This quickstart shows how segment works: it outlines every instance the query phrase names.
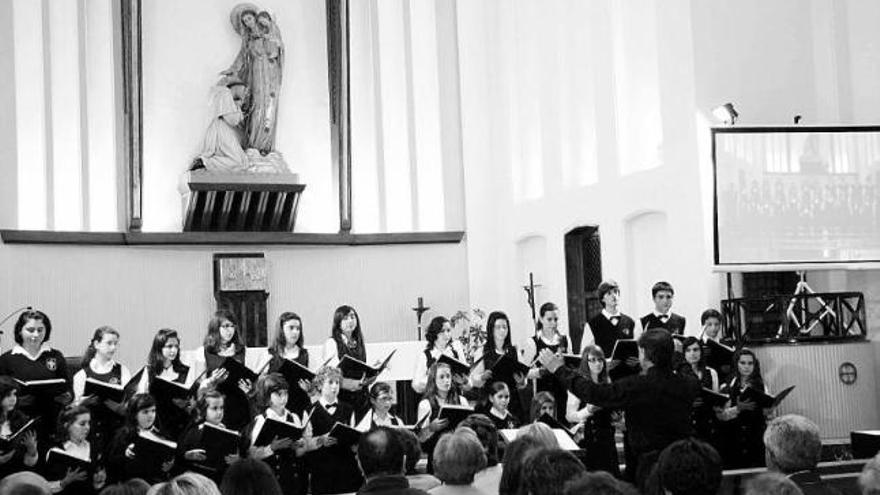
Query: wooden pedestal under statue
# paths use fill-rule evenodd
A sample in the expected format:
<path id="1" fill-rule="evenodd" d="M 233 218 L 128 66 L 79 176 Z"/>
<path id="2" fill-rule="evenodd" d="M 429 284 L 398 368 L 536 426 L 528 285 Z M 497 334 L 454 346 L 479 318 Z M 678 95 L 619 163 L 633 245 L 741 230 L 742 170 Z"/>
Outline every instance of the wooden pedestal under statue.
<path id="1" fill-rule="evenodd" d="M 299 201 L 306 184 L 300 183 L 298 174 L 291 173 L 275 174 L 237 173 L 221 173 L 198 170 L 184 173 L 180 186 L 184 211 L 183 232 L 210 231 L 226 232 L 247 231 L 276 232 L 293 232 Z"/>

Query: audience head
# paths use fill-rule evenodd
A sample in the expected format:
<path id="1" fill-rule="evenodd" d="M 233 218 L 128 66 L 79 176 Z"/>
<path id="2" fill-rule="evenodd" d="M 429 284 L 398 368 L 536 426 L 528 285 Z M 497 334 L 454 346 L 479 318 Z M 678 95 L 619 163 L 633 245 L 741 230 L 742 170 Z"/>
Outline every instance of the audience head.
<path id="1" fill-rule="evenodd" d="M 51 321 L 47 315 L 41 311 L 30 309 L 21 313 L 14 326 L 14 341 L 21 346 L 24 342 L 23 331 L 28 337 L 32 337 L 39 340 L 39 335 L 43 335 L 40 343 L 48 342 L 50 339 L 52 327 Z"/>
<path id="2" fill-rule="evenodd" d="M 822 445 L 818 426 L 812 421 L 803 416 L 791 414 L 775 418 L 767 424 L 763 437 L 766 462 L 768 469 L 790 474 L 798 471 L 814 469 L 820 460 Z"/>
<path id="3" fill-rule="evenodd" d="M 570 452 L 559 449 L 546 448 L 536 451 L 524 462 L 522 478 L 524 487 L 530 495 L 554 495 L 561 494 L 566 484 L 570 481 L 580 476 L 586 472 L 584 465 Z"/>
<path id="4" fill-rule="evenodd" d="M 46 479 L 39 475 L 29 471 L 22 471 L 8 475 L 0 481 L 0 495 L 50 495 L 51 491 L 51 487 Z"/>
<path id="5" fill-rule="evenodd" d="M 304 345 L 304 341 L 302 319 L 297 313 L 291 312 L 284 312 L 279 317 L 273 342 L 269 349 L 272 354 L 279 356 L 283 356 L 288 343 L 292 343 L 302 349 Z"/>
<path id="6" fill-rule="evenodd" d="M 743 495 L 803 495 L 802 491 L 795 482 L 783 474 L 775 472 L 765 472 L 747 480 L 744 485 L 743 491 Z"/>
<path id="7" fill-rule="evenodd" d="M 289 385 L 283 376 L 280 373 L 274 372 L 262 376 L 258 379 L 255 385 L 256 393 L 256 401 L 257 407 L 261 410 L 280 404 L 286 405 L 288 397 Z"/>
<path id="8" fill-rule="evenodd" d="M 880 495 L 880 452 L 866 463 L 858 480 L 862 495 Z"/>
<path id="9" fill-rule="evenodd" d="M 620 292 L 619 286 L 617 282 L 609 279 L 601 282 L 597 289 L 597 296 L 604 309 L 608 309 L 611 307 L 616 307 Z"/>
<path id="10" fill-rule="evenodd" d="M 379 426 L 362 435 L 357 445 L 357 457 L 360 468 L 365 478 L 380 476 L 399 475 L 404 474 L 405 466 L 404 467 L 405 451 L 400 436 L 395 433 L 391 427 Z"/>
<path id="11" fill-rule="evenodd" d="M 180 339 L 176 330 L 168 328 L 164 328 L 159 330 L 154 338 L 148 358 L 148 367 L 156 374 L 160 374 L 164 369 L 166 361 L 170 361 L 173 367 L 180 368 L 182 364 L 180 360 Z"/>
<path id="12" fill-rule="evenodd" d="M 546 413 L 552 417 L 556 417 L 556 403 L 555 399 L 551 393 L 546 391 L 542 391 L 535 394 L 532 399 L 530 409 L 530 421 L 536 421 L 541 415 Z"/>
<path id="13" fill-rule="evenodd" d="M 558 332 L 558 307 L 552 302 L 546 302 L 541 305 L 538 314 L 539 318 L 536 324 L 536 329 L 539 331 L 545 328 L 551 329 Z"/>
<path id="14" fill-rule="evenodd" d="M 222 495 L 282 495 L 281 488 L 271 468 L 265 462 L 252 458 L 243 458 L 232 463 L 227 469 L 223 477 L 220 487 Z"/>
<path id="15" fill-rule="evenodd" d="M 616 478 L 609 473 L 604 471 L 586 472 L 585 473 L 566 484 L 563 494 L 566 495 L 638 495 L 638 491 L 631 485 Z"/>
<path id="16" fill-rule="evenodd" d="M 82 368 L 86 368 L 99 350 L 112 357 L 115 354 L 120 336 L 119 332 L 111 326 L 101 326 L 95 330 L 92 338 L 88 346 L 83 355 L 81 363 Z"/>
<path id="17" fill-rule="evenodd" d="M 214 313 L 208 325 L 208 330 L 204 340 L 204 346 L 207 351 L 214 354 L 218 353 L 221 347 L 234 346 L 237 352 L 244 347 L 241 337 L 237 330 L 238 324 L 234 315 L 230 310 L 222 309 Z"/>
<path id="18" fill-rule="evenodd" d="M 405 460 L 405 474 L 415 474 L 416 470 L 416 466 L 421 457 L 422 453 L 419 440 L 415 433 L 405 428 L 395 428 L 391 430 L 397 434 L 404 450 Z"/>
<path id="19" fill-rule="evenodd" d="M 667 370 L 671 368 L 674 351 L 674 345 L 672 336 L 667 330 L 659 328 L 652 328 L 642 333 L 638 341 L 638 346 L 643 352 L 643 368 L 646 367 L 644 361 L 649 361 L 655 367 L 662 370 Z"/>
<path id="20" fill-rule="evenodd" d="M 510 324 L 509 319 L 506 314 L 500 311 L 492 311 L 487 318 L 486 331 L 487 337 L 484 346 L 484 352 L 488 353 L 492 353 L 499 347 L 496 343 L 496 340 L 503 345 L 499 346 L 505 350 L 512 347 Z"/>
<path id="21" fill-rule="evenodd" d="M 603 350 L 599 347 L 595 345 L 588 345 L 584 347 L 581 355 L 582 359 L 578 370 L 581 375 L 592 381 L 594 373 L 598 377 L 597 383 L 605 383 L 609 382 L 608 371 L 606 365 L 605 356 Z"/>
<path id="22" fill-rule="evenodd" d="M 430 350 L 434 348 L 435 344 L 441 349 L 446 347 L 452 339 L 452 326 L 449 320 L 442 316 L 435 316 L 430 322 L 427 328 L 425 336 L 427 342 L 426 349 Z"/>
<path id="23" fill-rule="evenodd" d="M 127 481 L 107 486 L 100 492 L 100 495 L 145 495 L 151 489 L 151 485 L 142 479 L 140 478 L 134 478 Z"/>
<path id="24" fill-rule="evenodd" d="M 221 495 L 221 494 L 215 482 L 203 475 L 192 472 L 187 472 L 177 476 L 171 480 L 163 484 L 155 491 L 155 495 Z"/>
<path id="25" fill-rule="evenodd" d="M 442 436 L 435 447 L 433 455 L 435 476 L 447 485 L 468 485 L 472 483 L 475 474 L 486 467 L 486 456 L 476 434 L 468 428 L 460 428 L 453 432 Z"/>
<path id="26" fill-rule="evenodd" d="M 716 493 L 721 484 L 722 474 L 721 458 L 715 449 L 707 443 L 692 437 L 674 442 L 665 448 L 660 454 L 654 467 L 655 480 L 659 487 L 672 495 L 702 495 L 712 493 Z"/>
<path id="27" fill-rule="evenodd" d="M 498 456 L 498 444 L 499 440 L 498 433 L 495 423 L 484 414 L 472 414 L 460 423 L 459 428 L 464 427 L 469 428 L 475 432 L 483 448 L 486 455 L 487 467 L 491 467 L 497 465 L 499 461 Z"/>
<path id="28" fill-rule="evenodd" d="M 535 437 L 529 436 L 518 436 L 514 441 L 507 445 L 504 453 L 502 474 L 499 483 L 499 495 L 514 495 L 519 494 L 523 486 L 522 480 L 523 468 L 525 462 L 531 453 L 545 447 Z"/>
<path id="29" fill-rule="evenodd" d="M 518 430 L 517 437 L 518 439 L 522 437 L 533 437 L 542 447 L 551 448 L 560 448 L 555 434 L 550 426 L 542 422 L 534 422 L 523 426 Z"/>

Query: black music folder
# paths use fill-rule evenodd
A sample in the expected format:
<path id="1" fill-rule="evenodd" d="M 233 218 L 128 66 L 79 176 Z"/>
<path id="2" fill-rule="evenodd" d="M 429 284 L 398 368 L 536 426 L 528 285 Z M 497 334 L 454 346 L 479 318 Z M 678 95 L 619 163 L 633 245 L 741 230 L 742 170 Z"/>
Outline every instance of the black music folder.
<path id="1" fill-rule="evenodd" d="M 201 440 L 198 447 L 206 451 L 206 456 L 205 464 L 214 468 L 225 466 L 225 456 L 239 453 L 239 448 L 241 444 L 241 438 L 238 432 L 208 423 L 203 423 L 202 428 Z"/>
<path id="2" fill-rule="evenodd" d="M 360 439 L 362 432 L 340 422 L 336 422 L 328 433 L 328 436 L 337 439 L 339 445 L 346 446 L 356 445 Z"/>
<path id="3" fill-rule="evenodd" d="M 371 379 L 379 375 L 387 366 L 397 349 L 395 349 L 377 366 L 371 366 L 364 362 L 349 355 L 344 355 L 340 361 L 338 366 L 345 378 L 359 380 L 363 378 Z"/>
<path id="4" fill-rule="evenodd" d="M 270 444 L 276 438 L 289 438 L 294 441 L 298 440 L 302 437 L 304 429 L 292 423 L 271 418 L 266 418 L 261 427 L 254 442 L 254 446 L 265 446 Z"/>
<path id="5" fill-rule="evenodd" d="M 740 395 L 740 400 L 747 401 L 754 401 L 758 407 L 764 409 L 777 407 L 790 393 L 796 386 L 791 386 L 774 395 L 768 394 L 751 387 L 747 387 Z"/>
<path id="6" fill-rule="evenodd" d="M 449 420 L 449 428 L 453 429 L 462 421 L 470 415 L 474 413 L 474 409 L 468 406 L 458 405 L 442 405 L 438 415 L 438 419 L 445 419 Z"/>

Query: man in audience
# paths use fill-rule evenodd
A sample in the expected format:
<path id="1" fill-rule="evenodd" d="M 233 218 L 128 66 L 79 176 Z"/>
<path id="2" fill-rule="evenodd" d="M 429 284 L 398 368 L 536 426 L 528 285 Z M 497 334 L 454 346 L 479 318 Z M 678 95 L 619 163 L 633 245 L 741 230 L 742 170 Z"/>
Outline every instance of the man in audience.
<path id="1" fill-rule="evenodd" d="M 459 424 L 459 427 L 465 427 L 469 428 L 475 432 L 483 448 L 486 455 L 487 463 L 486 468 L 478 472 L 475 476 L 473 484 L 476 488 L 486 493 L 497 493 L 502 473 L 502 467 L 499 463 L 498 447 L 499 443 L 498 431 L 493 421 L 483 414 L 472 414 Z"/>
<path id="2" fill-rule="evenodd" d="M 880 454 L 878 454 L 867 462 L 864 467 L 858 481 L 861 492 L 862 495 L 880 495 Z"/>
<path id="3" fill-rule="evenodd" d="M 621 409 L 625 412 L 626 426 L 635 466 L 627 471 L 634 473 L 637 486 L 643 489 L 645 480 L 660 451 L 673 442 L 691 436 L 693 432 L 690 415 L 693 403 L 702 387 L 694 377 L 672 373 L 672 362 L 674 347 L 671 333 L 662 329 L 649 329 L 638 338 L 639 358 L 643 372 L 639 375 L 627 377 L 610 384 L 595 383 L 565 366 L 563 358 L 545 349 L 538 355 L 542 365 L 549 371 L 570 391 L 583 402 L 610 409 Z"/>
<path id="4" fill-rule="evenodd" d="M 544 448 L 529 456 L 524 465 L 522 478 L 524 491 L 530 495 L 558 495 L 562 493 L 567 483 L 577 478 L 586 472 L 584 465 L 572 453 L 559 449 Z"/>
<path id="5" fill-rule="evenodd" d="M 656 463 L 648 484 L 656 488 L 656 493 L 665 493 L 671 495 L 704 495 L 717 493 L 720 487 L 722 479 L 722 462 L 720 456 L 710 444 L 693 438 L 689 438 L 674 442 L 662 451 Z"/>
<path id="6" fill-rule="evenodd" d="M 766 463 L 769 470 L 783 473 L 798 485 L 805 495 L 833 494 L 839 495 L 840 492 L 822 481 L 816 468 L 820 458 L 822 445 L 818 426 L 813 422 L 801 415 L 789 414 L 774 419 L 768 424 L 763 437 Z"/>
<path id="7" fill-rule="evenodd" d="M 488 495 L 475 488 L 472 484 L 476 473 L 483 469 L 486 464 L 486 457 L 478 438 L 474 432 L 468 428 L 458 428 L 453 433 L 442 435 L 435 448 L 433 457 L 435 475 L 444 483 L 428 492 L 434 495 Z"/>
<path id="8" fill-rule="evenodd" d="M 413 432 L 407 429 L 401 428 L 394 428 L 394 433 L 396 433 L 402 442 L 404 448 L 405 458 L 405 474 L 411 488 L 414 488 L 427 491 L 441 484 L 440 480 L 431 474 L 427 473 L 418 473 L 416 467 L 421 458 L 422 453 L 419 440 Z"/>
<path id="9" fill-rule="evenodd" d="M 765 472 L 750 479 L 744 484 L 743 495 L 803 495 L 803 493 L 793 481 L 781 473 L 773 472 Z"/>
<path id="10" fill-rule="evenodd" d="M 378 426 L 362 436 L 357 446 L 357 459 L 365 481 L 358 494 L 414 495 L 426 495 L 425 491 L 411 488 L 405 476 L 405 450 L 399 436 L 390 427 Z"/>
<path id="11" fill-rule="evenodd" d="M 51 495 L 49 483 L 43 477 L 28 471 L 24 471 L 8 475 L 0 481 L 0 495 Z"/>

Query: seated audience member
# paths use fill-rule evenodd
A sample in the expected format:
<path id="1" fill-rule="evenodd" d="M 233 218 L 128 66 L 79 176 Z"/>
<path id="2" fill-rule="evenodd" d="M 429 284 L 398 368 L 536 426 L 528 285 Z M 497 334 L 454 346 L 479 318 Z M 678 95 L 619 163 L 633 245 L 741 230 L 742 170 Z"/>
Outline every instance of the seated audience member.
<path id="1" fill-rule="evenodd" d="M 523 487 L 529 495 L 556 495 L 562 493 L 566 483 L 577 478 L 586 472 L 586 469 L 581 461 L 576 458 L 572 453 L 559 449 L 545 448 L 533 453 L 524 464 L 522 477 Z"/>
<path id="2" fill-rule="evenodd" d="M 880 453 L 866 463 L 858 480 L 862 495 L 880 495 Z"/>
<path id="3" fill-rule="evenodd" d="M 771 472 L 767 472 L 756 476 L 746 481 L 743 491 L 743 495 L 803 495 L 803 493 L 797 485 L 790 479 L 781 473 Z"/>
<path id="4" fill-rule="evenodd" d="M 400 437 L 390 427 L 380 426 L 371 430 L 360 438 L 357 448 L 357 460 L 365 481 L 357 494 L 378 494 L 423 495 L 428 493 L 420 489 L 410 488 L 408 481 L 404 474 L 405 464 L 405 449 Z"/>
<path id="5" fill-rule="evenodd" d="M 483 414 L 472 414 L 460 423 L 459 427 L 465 427 L 469 428 L 475 432 L 484 450 L 487 461 L 486 468 L 478 472 L 475 476 L 473 484 L 476 488 L 486 493 L 493 493 L 497 492 L 502 472 L 502 467 L 499 463 L 499 441 L 498 434 L 494 422 Z"/>
<path id="6" fill-rule="evenodd" d="M 840 492 L 822 481 L 816 468 L 820 458 L 822 445 L 818 426 L 810 420 L 800 415 L 790 414 L 773 419 L 768 425 L 763 436 L 766 463 L 769 470 L 783 473 L 796 483 L 805 495 L 818 494 L 839 494 Z"/>
<path id="7" fill-rule="evenodd" d="M 210 479 L 203 475 L 191 472 L 187 472 L 177 476 L 169 481 L 160 484 L 158 488 L 154 487 L 156 491 L 151 491 L 151 494 L 160 495 L 221 495 L 217 485 Z"/>
<path id="8" fill-rule="evenodd" d="M 542 447 L 551 448 L 559 448 L 558 441 L 554 432 L 547 424 L 540 422 L 535 422 L 524 426 L 518 429 L 517 438 L 528 436 L 535 438 Z"/>
<path id="9" fill-rule="evenodd" d="M 135 478 L 122 483 L 118 483 L 105 487 L 100 493 L 100 495 L 145 495 L 150 490 L 151 486 L 145 481 L 139 478 Z"/>
<path id="10" fill-rule="evenodd" d="M 281 488 L 270 466 L 262 461 L 251 458 L 246 458 L 235 462 L 229 466 L 224 475 L 219 489 L 223 495 L 282 495 Z"/>
<path id="11" fill-rule="evenodd" d="M 394 428 L 393 431 L 397 433 L 404 447 L 405 459 L 405 474 L 411 488 L 415 488 L 426 491 L 441 484 L 440 480 L 428 473 L 418 473 L 416 467 L 421 457 L 422 453 L 417 436 L 412 431 L 402 428 Z"/>
<path id="12" fill-rule="evenodd" d="M 468 428 L 460 428 L 452 433 L 442 436 L 435 447 L 434 456 L 434 474 L 444 483 L 428 492 L 439 495 L 487 495 L 472 486 L 475 474 L 484 468 L 486 464 L 486 456 L 476 434 Z"/>
<path id="13" fill-rule="evenodd" d="M 531 453 L 545 447 L 536 437 L 529 435 L 525 435 L 519 437 L 508 445 L 505 450 L 505 454 L 502 461 L 503 465 L 501 478 L 499 483 L 498 490 L 499 495 L 517 495 L 522 493 L 523 487 L 522 479 L 523 467 L 530 454 Z"/>
<path id="14" fill-rule="evenodd" d="M 690 438 L 673 442 L 661 452 L 647 483 L 647 493 L 652 494 L 687 495 L 696 495 L 715 494 L 720 487 L 722 479 L 722 463 L 720 455 L 711 445 L 695 438 Z"/>
<path id="15" fill-rule="evenodd" d="M 594 472 L 588 472 L 575 479 L 570 481 L 566 485 L 562 495 L 639 495 L 637 490 L 631 485 L 614 477 L 610 473 L 602 471 L 596 471 Z"/>
<path id="16" fill-rule="evenodd" d="M 0 495 L 49 495 L 51 492 L 49 482 L 41 476 L 29 471 L 23 471 L 5 476 L 0 483 Z"/>

